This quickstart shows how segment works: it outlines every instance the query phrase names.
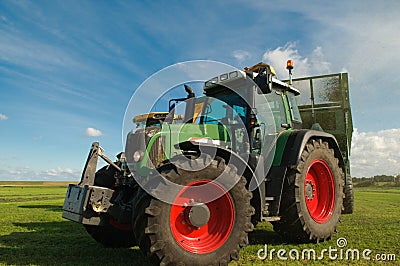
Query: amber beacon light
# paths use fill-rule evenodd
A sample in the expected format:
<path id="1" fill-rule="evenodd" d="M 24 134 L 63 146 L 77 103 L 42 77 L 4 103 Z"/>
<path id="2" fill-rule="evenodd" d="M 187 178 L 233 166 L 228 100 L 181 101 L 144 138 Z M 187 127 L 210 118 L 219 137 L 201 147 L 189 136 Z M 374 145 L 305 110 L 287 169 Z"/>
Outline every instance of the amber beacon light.
<path id="1" fill-rule="evenodd" d="M 291 60 L 287 60 L 287 65 L 286 63 L 287 66 L 285 67 L 289 70 L 292 70 L 294 68 L 293 61 Z"/>
<path id="2" fill-rule="evenodd" d="M 286 68 L 289 72 L 289 85 L 292 85 L 292 70 L 294 67 L 293 61 L 291 60 L 287 60 Z"/>

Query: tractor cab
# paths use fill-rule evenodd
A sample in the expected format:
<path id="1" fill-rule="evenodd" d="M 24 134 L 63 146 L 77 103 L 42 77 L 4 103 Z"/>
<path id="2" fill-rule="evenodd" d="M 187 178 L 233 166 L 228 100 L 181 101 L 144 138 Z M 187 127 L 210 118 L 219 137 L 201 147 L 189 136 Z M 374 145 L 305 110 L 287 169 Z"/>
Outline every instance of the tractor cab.
<path id="1" fill-rule="evenodd" d="M 297 106 L 295 97 L 299 95 L 299 91 L 291 86 L 277 79 L 274 68 L 262 62 L 253 66 L 244 68 L 244 71 L 237 70 L 217 76 L 209 80 L 204 83 L 204 91 L 207 98 L 203 111 L 197 122 L 201 124 L 217 124 L 224 125 L 228 130 L 231 137 L 232 147 L 241 146 L 239 153 L 260 153 L 262 146 L 270 147 L 277 139 L 281 132 L 292 129 L 301 129 L 301 117 Z M 243 135 L 247 136 L 247 151 L 243 148 L 245 143 L 233 143 L 237 141 L 241 142 L 245 141 Z"/>

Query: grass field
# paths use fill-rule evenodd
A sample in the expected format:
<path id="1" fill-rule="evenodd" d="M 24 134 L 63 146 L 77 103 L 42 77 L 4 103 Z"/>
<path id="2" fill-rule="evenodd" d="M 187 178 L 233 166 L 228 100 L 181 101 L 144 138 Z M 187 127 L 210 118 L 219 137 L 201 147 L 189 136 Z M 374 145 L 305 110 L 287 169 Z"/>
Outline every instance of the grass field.
<path id="1" fill-rule="evenodd" d="M 106 249 L 92 240 L 81 225 L 65 220 L 61 218 L 63 200 L 67 185 L 59 183 L 10 183 L 0 182 L 0 264 L 5 265 L 130 265 L 145 265 L 146 263 L 137 247 L 130 249 Z M 321 265 L 331 264 L 338 265 L 348 264 L 369 265 L 377 263 L 376 255 L 387 259 L 378 264 L 383 265 L 398 265 L 400 260 L 400 190 L 377 187 L 365 187 L 355 189 L 356 203 L 355 213 L 351 215 L 345 215 L 337 233 L 332 240 L 318 244 L 307 244 L 299 245 L 285 244 L 279 236 L 273 232 L 270 223 L 260 223 L 250 237 L 250 245 L 242 250 L 240 261 L 230 263 L 236 265 L 301 265 L 306 262 Z M 324 253 L 323 259 L 318 260 L 323 249 L 329 250 L 329 246 L 333 249 L 338 249 L 337 253 L 340 258 L 340 250 L 343 250 L 343 259 L 347 249 L 358 249 L 360 253 L 360 260 L 330 260 L 328 253 Z M 301 252 L 305 249 L 314 249 L 316 253 L 316 260 L 290 260 L 289 255 L 291 249 L 297 250 L 301 256 Z M 267 244 L 268 254 L 273 248 L 272 260 L 268 257 L 263 261 L 256 256 L 259 249 L 264 249 Z M 277 254 L 278 249 L 283 249 L 287 252 L 282 256 L 289 257 L 287 261 L 279 260 Z M 364 249 L 371 249 L 370 261 L 362 259 L 362 253 Z M 348 245 L 340 249 L 336 242 L 338 238 L 345 238 Z M 391 253 L 397 257 L 394 262 Z"/>

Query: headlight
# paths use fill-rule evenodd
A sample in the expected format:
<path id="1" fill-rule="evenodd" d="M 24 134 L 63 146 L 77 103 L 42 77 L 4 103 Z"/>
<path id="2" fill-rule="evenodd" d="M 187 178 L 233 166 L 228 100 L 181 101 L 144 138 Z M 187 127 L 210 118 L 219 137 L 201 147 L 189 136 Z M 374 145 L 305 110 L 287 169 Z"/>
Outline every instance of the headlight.
<path id="1" fill-rule="evenodd" d="M 137 151 L 135 151 L 133 155 L 133 158 L 134 162 L 139 162 L 142 158 L 142 156 L 143 152 Z"/>

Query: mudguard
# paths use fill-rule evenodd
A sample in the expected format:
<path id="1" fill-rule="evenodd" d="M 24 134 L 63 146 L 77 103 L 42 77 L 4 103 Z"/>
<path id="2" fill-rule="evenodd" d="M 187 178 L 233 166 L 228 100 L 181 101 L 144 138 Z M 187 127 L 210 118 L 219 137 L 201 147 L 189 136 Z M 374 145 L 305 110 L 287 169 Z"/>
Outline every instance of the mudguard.
<path id="1" fill-rule="evenodd" d="M 282 158 L 281 162 L 281 166 L 293 166 L 297 165 L 300 159 L 301 154 L 305 146 L 310 139 L 314 139 L 319 138 L 324 141 L 328 142 L 329 146 L 333 149 L 337 158 L 339 158 L 339 165 L 344 168 L 344 161 L 337 142 L 335 137 L 331 134 L 322 131 L 312 130 L 308 130 L 304 129 L 302 130 L 296 130 L 290 135 L 285 148 Z"/>

